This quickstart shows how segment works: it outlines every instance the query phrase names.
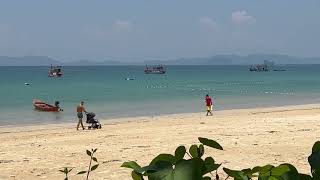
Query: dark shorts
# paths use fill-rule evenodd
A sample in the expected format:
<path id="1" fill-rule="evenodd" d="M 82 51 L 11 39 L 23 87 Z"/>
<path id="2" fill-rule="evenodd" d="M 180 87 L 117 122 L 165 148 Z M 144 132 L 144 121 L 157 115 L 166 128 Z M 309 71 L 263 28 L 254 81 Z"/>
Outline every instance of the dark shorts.
<path id="1" fill-rule="evenodd" d="M 77 115 L 78 118 L 81 119 L 83 118 L 83 113 L 82 112 L 78 112 Z"/>

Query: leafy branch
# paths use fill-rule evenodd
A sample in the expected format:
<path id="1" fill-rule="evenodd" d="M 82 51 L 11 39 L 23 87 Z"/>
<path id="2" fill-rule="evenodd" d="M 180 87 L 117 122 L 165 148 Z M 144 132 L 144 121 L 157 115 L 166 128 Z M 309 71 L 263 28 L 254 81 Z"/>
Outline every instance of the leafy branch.
<path id="1" fill-rule="evenodd" d="M 76 174 L 79 175 L 87 173 L 86 178 L 86 180 L 88 180 L 90 172 L 91 172 L 97 169 L 99 165 L 98 162 L 97 158 L 95 157 L 94 156 L 95 152 L 96 154 L 97 149 L 92 149 L 91 151 L 87 150 L 86 151 L 87 155 L 90 156 L 90 160 L 89 164 L 88 169 L 87 171 L 81 171 Z M 72 167 L 71 169 L 69 169 L 66 167 L 62 170 L 58 170 L 61 172 L 65 174 L 65 179 L 63 180 L 68 180 L 68 174 L 72 171 Z M 93 160 L 96 164 L 92 166 Z"/>
<path id="2" fill-rule="evenodd" d="M 89 164 L 88 169 L 87 171 L 81 171 L 76 174 L 80 175 L 78 174 L 83 174 L 87 173 L 86 180 L 88 180 L 90 172 L 94 171 L 99 165 L 99 164 L 96 164 L 92 166 L 92 161 L 97 162 L 95 163 L 99 163 L 98 162 L 96 157 L 94 157 L 94 153 L 98 150 L 96 149 L 92 149 L 91 151 L 87 150 L 86 151 L 87 155 L 90 156 L 90 160 Z"/>

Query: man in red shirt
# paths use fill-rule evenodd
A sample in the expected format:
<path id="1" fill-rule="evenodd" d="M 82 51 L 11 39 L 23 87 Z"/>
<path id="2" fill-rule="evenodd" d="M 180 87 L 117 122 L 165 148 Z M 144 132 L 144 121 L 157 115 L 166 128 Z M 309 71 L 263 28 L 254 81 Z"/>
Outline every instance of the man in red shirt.
<path id="1" fill-rule="evenodd" d="M 207 110 L 207 112 L 206 116 L 208 116 L 210 113 L 211 117 L 213 115 L 212 112 L 212 107 L 213 105 L 211 97 L 207 94 L 205 98 Z"/>

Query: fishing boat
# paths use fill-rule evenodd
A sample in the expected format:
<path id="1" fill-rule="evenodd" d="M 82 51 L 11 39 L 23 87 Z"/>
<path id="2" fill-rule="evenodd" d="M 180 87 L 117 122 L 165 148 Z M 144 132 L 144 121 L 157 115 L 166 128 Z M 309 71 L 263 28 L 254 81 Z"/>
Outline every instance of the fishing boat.
<path id="1" fill-rule="evenodd" d="M 63 74 L 61 66 L 52 66 L 52 64 L 49 70 L 48 75 L 50 77 L 61 77 Z"/>
<path id="2" fill-rule="evenodd" d="M 33 102 L 34 107 L 36 110 L 48 112 L 57 112 L 61 111 L 60 107 L 58 106 L 59 102 L 56 102 L 56 106 L 52 105 L 46 103 L 41 101 L 42 100 L 34 99 Z"/>
<path id="3" fill-rule="evenodd" d="M 158 65 L 156 66 L 146 66 L 144 71 L 146 75 L 147 74 L 165 74 L 166 72 L 166 71 L 163 65 Z"/>
<path id="4" fill-rule="evenodd" d="M 263 64 L 251 65 L 251 68 L 250 66 L 249 71 L 261 72 L 270 71 L 274 65 L 274 62 L 272 61 L 264 60 L 264 63 Z"/>
<path id="5" fill-rule="evenodd" d="M 269 70 L 268 66 L 263 64 L 258 64 L 260 65 L 252 65 L 249 69 L 249 71 L 254 71 L 258 72 L 269 71 Z"/>

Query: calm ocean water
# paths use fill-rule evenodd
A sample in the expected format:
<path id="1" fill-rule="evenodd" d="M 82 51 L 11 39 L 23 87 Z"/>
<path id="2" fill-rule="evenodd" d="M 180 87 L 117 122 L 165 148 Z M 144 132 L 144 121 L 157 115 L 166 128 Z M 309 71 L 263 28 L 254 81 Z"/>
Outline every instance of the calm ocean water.
<path id="1" fill-rule="evenodd" d="M 147 75 L 143 73 L 144 66 L 120 66 L 64 67 L 64 76 L 60 78 L 47 78 L 48 67 L 0 67 L 0 125 L 18 124 L 58 123 L 75 121 L 75 108 L 80 100 L 84 100 L 88 111 L 96 112 L 98 119 L 104 119 L 128 116 L 138 116 L 188 112 L 200 112 L 204 110 L 204 96 L 208 93 L 213 96 L 216 109 L 244 108 L 270 106 L 275 106 L 293 104 L 318 103 L 320 99 L 320 65 L 292 65 L 283 67 L 288 71 L 280 72 L 249 72 L 247 66 L 167 66 L 168 73 L 164 75 Z M 64 111 L 59 113 L 46 113 L 33 110 L 32 101 L 34 97 L 52 103 L 58 99 Z M 124 78 L 133 78 L 136 80 L 128 81 Z M 25 82 L 30 82 L 31 86 L 25 86 Z"/>

